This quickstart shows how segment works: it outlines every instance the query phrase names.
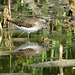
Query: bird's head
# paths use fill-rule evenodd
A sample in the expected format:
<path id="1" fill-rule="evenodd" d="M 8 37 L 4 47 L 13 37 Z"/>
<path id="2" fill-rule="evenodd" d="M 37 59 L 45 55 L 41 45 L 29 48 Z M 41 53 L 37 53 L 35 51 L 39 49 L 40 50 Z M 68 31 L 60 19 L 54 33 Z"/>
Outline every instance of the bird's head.
<path id="1" fill-rule="evenodd" d="M 48 35 L 50 30 L 50 25 L 48 24 L 43 24 L 43 25 L 42 29 L 46 31 L 47 31 Z"/>

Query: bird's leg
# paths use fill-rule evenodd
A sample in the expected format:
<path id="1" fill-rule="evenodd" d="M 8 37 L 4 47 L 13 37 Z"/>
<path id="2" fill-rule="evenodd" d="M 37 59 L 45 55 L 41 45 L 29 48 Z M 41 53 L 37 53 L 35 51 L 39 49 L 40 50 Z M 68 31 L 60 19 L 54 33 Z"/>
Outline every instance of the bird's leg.
<path id="1" fill-rule="evenodd" d="M 28 41 L 29 39 L 29 32 L 28 34 Z"/>
<path id="2" fill-rule="evenodd" d="M 24 31 L 18 36 L 19 38 L 24 32 Z"/>

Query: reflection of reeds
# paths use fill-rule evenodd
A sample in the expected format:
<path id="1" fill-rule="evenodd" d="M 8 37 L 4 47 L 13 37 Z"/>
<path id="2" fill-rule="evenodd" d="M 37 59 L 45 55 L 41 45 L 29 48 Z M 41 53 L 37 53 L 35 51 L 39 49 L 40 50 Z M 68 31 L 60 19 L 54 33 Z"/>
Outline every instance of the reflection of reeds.
<path id="1" fill-rule="evenodd" d="M 8 47 L 10 47 L 11 39 L 12 33 L 10 32 L 4 32 L 3 36 L 4 34 L 3 38 L 4 37 L 5 42 L 5 46 Z"/>
<path id="2" fill-rule="evenodd" d="M 62 58 L 63 52 L 63 47 L 60 43 L 59 52 L 59 60 L 64 59 Z"/>
<path id="3" fill-rule="evenodd" d="M 51 58 L 55 57 L 54 56 L 54 49 L 51 49 Z M 56 43 L 56 41 L 52 41 L 52 47 L 55 47 Z M 50 60 L 53 61 L 53 59 Z"/>
<path id="4" fill-rule="evenodd" d="M 60 75 L 64 75 L 63 71 L 63 67 L 59 67 L 60 73 Z"/>
<path id="5" fill-rule="evenodd" d="M 66 57 L 64 58 L 68 59 L 68 55 L 70 58 L 72 55 L 72 50 L 70 49 L 66 49 Z M 66 48 L 67 46 L 67 45 L 72 44 L 72 37 L 70 37 L 67 41 L 66 39 Z M 72 35 L 71 31 L 67 31 L 67 35 L 72 36 Z M 69 54 L 70 51 L 70 56 Z"/>

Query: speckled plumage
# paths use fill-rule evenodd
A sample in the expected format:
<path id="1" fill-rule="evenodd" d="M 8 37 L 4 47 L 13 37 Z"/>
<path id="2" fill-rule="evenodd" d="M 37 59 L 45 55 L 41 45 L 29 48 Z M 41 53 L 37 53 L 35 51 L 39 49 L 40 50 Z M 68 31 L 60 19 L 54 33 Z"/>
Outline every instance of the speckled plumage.
<path id="1" fill-rule="evenodd" d="M 8 21 L 16 27 L 22 30 L 23 30 L 29 34 L 30 33 L 35 32 L 42 29 L 47 28 L 47 26 L 43 24 L 40 20 L 35 18 L 30 18 L 32 19 L 27 19 L 23 20 L 19 21 L 21 20 L 16 21 L 18 20 L 14 21 L 10 21 L 12 20 Z"/>

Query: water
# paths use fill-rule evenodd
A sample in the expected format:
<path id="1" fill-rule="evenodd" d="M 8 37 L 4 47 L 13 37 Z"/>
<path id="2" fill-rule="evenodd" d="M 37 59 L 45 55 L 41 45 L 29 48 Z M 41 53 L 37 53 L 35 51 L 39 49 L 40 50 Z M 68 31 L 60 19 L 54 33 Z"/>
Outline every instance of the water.
<path id="1" fill-rule="evenodd" d="M 47 32 L 43 30 L 40 30 L 36 32 L 30 34 L 28 39 L 28 35 L 29 34 L 25 33 L 20 36 L 19 35 L 23 32 L 20 29 L 16 28 L 10 24 L 9 23 L 9 28 L 4 27 L 3 31 L 0 31 L 0 75 L 20 75 L 18 74 L 27 75 L 75 75 L 75 28 L 73 19 L 71 22 L 67 21 L 64 21 L 68 19 L 68 16 L 63 16 L 63 14 L 66 10 L 66 14 L 68 14 L 68 10 L 70 9 L 66 8 L 66 9 L 59 7 L 60 6 L 64 7 L 65 3 L 64 4 L 61 0 L 60 2 L 55 0 L 50 2 L 50 9 L 48 10 L 48 14 L 45 14 L 45 17 L 49 18 L 50 21 L 47 22 L 50 22 L 50 31 L 48 35 Z M 12 18 L 15 19 L 24 19 L 24 16 L 21 16 L 25 14 L 27 17 L 27 15 L 31 15 L 31 13 L 26 13 L 24 9 L 24 6 L 21 10 L 18 8 L 20 5 L 17 7 L 19 10 L 16 9 L 12 10 Z M 1 11 L 0 17 L 2 18 L 3 11 L 2 13 Z M 55 1 L 56 1 L 58 4 L 55 3 Z M 19 12 L 17 12 L 17 11 L 21 11 Z M 4 6 L 3 4 L 2 6 Z M 27 11 L 29 11 L 28 9 Z M 16 12 L 15 14 L 15 10 Z M 44 13 L 46 13 L 45 11 Z M 22 17 L 19 17 L 20 16 Z"/>

